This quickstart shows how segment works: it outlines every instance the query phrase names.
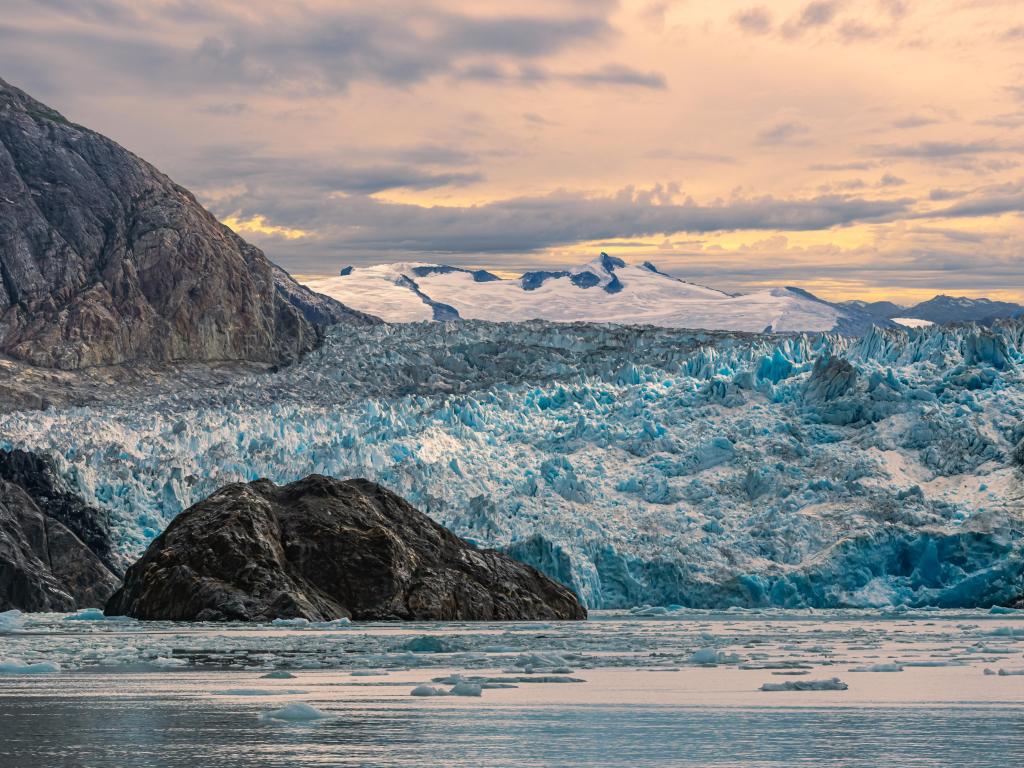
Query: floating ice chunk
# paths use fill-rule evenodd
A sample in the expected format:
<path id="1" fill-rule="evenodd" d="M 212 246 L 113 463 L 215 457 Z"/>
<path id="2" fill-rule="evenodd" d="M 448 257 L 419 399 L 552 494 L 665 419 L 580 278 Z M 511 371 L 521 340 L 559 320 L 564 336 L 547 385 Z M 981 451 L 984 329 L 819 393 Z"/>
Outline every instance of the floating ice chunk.
<path id="1" fill-rule="evenodd" d="M 450 652 L 453 650 L 448 642 L 436 636 L 421 636 L 412 639 L 402 646 L 403 649 L 416 653 L 439 653 Z"/>
<path id="2" fill-rule="evenodd" d="M 449 694 L 444 690 L 433 686 L 425 685 L 419 685 L 410 692 L 410 695 L 420 697 L 444 696 Z"/>
<path id="3" fill-rule="evenodd" d="M 59 663 L 50 661 L 34 663 L 26 663 L 22 659 L 15 657 L 0 658 L 0 674 L 13 675 L 44 674 L 61 672 L 61 667 Z"/>
<path id="4" fill-rule="evenodd" d="M 457 683 L 449 692 L 449 695 L 456 696 L 479 697 L 482 695 L 482 685 L 466 681 Z"/>
<path id="5" fill-rule="evenodd" d="M 997 671 L 987 668 L 983 671 L 985 675 L 1007 676 L 1024 676 L 1024 669 L 1009 669 L 1001 668 Z"/>
<path id="6" fill-rule="evenodd" d="M 388 675 L 388 670 L 370 669 L 359 669 L 350 671 L 350 676 L 359 677 L 384 676 Z"/>
<path id="7" fill-rule="evenodd" d="M 516 657 L 513 663 L 516 667 L 529 668 L 567 667 L 568 663 L 564 658 L 555 654 L 524 654 Z"/>
<path id="8" fill-rule="evenodd" d="M 314 622 L 309 625 L 313 628 L 320 629 L 330 629 L 350 626 L 352 623 L 351 619 L 347 617 L 342 617 L 330 621 L 320 622 Z"/>
<path id="9" fill-rule="evenodd" d="M 301 702 L 293 702 L 279 709 L 262 714 L 263 719 L 268 719 L 295 722 L 300 722 L 318 720 L 328 717 L 328 715 L 312 706 Z"/>
<path id="10" fill-rule="evenodd" d="M 287 627 L 308 627 L 311 623 L 308 619 L 302 618 L 290 618 L 292 619 L 277 618 L 270 622 L 272 626 Z"/>
<path id="11" fill-rule="evenodd" d="M 450 685 L 454 685 L 466 681 L 466 679 L 463 675 L 456 673 L 443 677 L 433 678 L 432 682 L 440 683 Z"/>
<path id="12" fill-rule="evenodd" d="M 851 668 L 849 672 L 902 672 L 904 667 L 899 664 L 893 663 L 877 663 L 879 664 L 867 665 Z"/>
<path id="13" fill-rule="evenodd" d="M 306 691 L 279 689 L 228 689 L 219 691 L 213 691 L 211 695 L 220 696 L 266 696 L 303 694 Z"/>
<path id="14" fill-rule="evenodd" d="M 263 679 L 294 679 L 296 676 L 290 672 L 283 670 L 276 670 L 260 676 Z"/>
<path id="15" fill-rule="evenodd" d="M 736 663 L 740 661 L 740 657 L 736 654 L 730 654 L 714 648 L 701 648 L 691 654 L 689 661 L 695 664 L 723 664 Z"/>
<path id="16" fill-rule="evenodd" d="M 13 632 L 21 629 L 24 625 L 25 619 L 24 614 L 20 611 L 16 609 L 7 611 L 0 612 L 0 633 L 9 632 Z"/>
<path id="17" fill-rule="evenodd" d="M 64 621 L 115 621 L 126 622 L 133 621 L 132 617 L 124 616 L 106 616 L 100 608 L 85 608 L 74 614 L 68 615 L 64 617 Z"/>
<path id="18" fill-rule="evenodd" d="M 798 680 L 786 681 L 779 683 L 764 683 L 759 690 L 763 691 L 773 692 L 782 691 L 843 691 L 848 689 L 848 685 L 837 678 L 832 678 L 827 680 Z"/>
<path id="19" fill-rule="evenodd" d="M 188 664 L 188 660 L 181 658 L 157 656 L 156 658 L 150 661 L 150 663 L 156 666 L 168 668 L 184 666 Z"/>
<path id="20" fill-rule="evenodd" d="M 989 613 L 999 615 L 1007 615 L 1020 614 L 1024 615 L 1024 610 L 1003 606 L 991 606 Z"/>

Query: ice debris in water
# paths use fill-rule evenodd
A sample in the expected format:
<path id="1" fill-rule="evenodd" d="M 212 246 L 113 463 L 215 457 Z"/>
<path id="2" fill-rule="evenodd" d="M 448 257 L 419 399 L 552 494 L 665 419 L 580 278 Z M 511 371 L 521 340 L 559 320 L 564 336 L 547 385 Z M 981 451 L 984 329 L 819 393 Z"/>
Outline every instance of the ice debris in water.
<path id="1" fill-rule="evenodd" d="M 896 663 L 878 663 L 850 668 L 849 672 L 903 672 L 903 666 Z"/>
<path id="2" fill-rule="evenodd" d="M 296 676 L 290 672 L 283 670 L 275 670 L 261 676 L 262 679 L 294 679 Z"/>
<path id="3" fill-rule="evenodd" d="M 293 722 L 300 722 L 317 720 L 325 718 L 330 715 L 310 705 L 300 702 L 293 702 L 279 709 L 267 712 L 262 715 L 263 719 Z"/>
<path id="4" fill-rule="evenodd" d="M 410 693 L 410 695 L 418 697 L 444 696 L 448 694 L 444 689 L 424 684 L 415 687 Z"/>
<path id="5" fill-rule="evenodd" d="M 689 656 L 689 661 L 695 664 L 710 665 L 739 663 L 740 657 L 736 654 L 729 653 L 713 648 L 700 648 Z"/>
<path id="6" fill-rule="evenodd" d="M 449 642 L 434 636 L 421 636 L 412 639 L 405 643 L 401 648 L 416 653 L 445 653 L 453 650 Z"/>
<path id="7" fill-rule="evenodd" d="M 848 685 L 836 677 L 825 680 L 798 680 L 786 681 L 778 683 L 764 683 L 759 690 L 763 691 L 773 692 L 784 691 L 843 691 L 848 690 Z"/>
<path id="8" fill-rule="evenodd" d="M 984 675 L 989 676 L 1024 676 L 1024 669 L 1011 669 L 1001 668 L 997 671 L 987 668 L 983 672 Z"/>
<path id="9" fill-rule="evenodd" d="M 0 633 L 18 631 L 24 627 L 25 619 L 24 614 L 19 610 L 16 609 L 0 612 Z"/>
<path id="10" fill-rule="evenodd" d="M 123 616 L 107 616 L 100 608 L 88 608 L 78 611 L 77 613 L 68 615 L 64 617 L 64 621 L 117 621 L 128 622 L 135 621 L 131 617 Z"/>
<path id="11" fill-rule="evenodd" d="M 482 696 L 482 686 L 479 684 L 466 681 L 457 683 L 449 692 L 449 695 L 455 696 L 478 697 Z"/>
<path id="12" fill-rule="evenodd" d="M 69 485 L 110 515 L 118 543 L 134 558 L 173 516 L 227 482 L 265 477 L 283 483 L 312 472 L 380 481 L 464 537 L 506 550 L 573 588 L 592 608 L 633 606 L 856 607 L 1011 605 L 1024 591 L 1013 454 L 1024 435 L 1024 322 L 904 331 L 875 329 L 858 339 L 828 334 L 752 335 L 580 324 L 466 322 L 461 324 L 380 326 L 353 335 L 340 327 L 329 329 L 322 351 L 276 373 L 240 378 L 226 385 L 179 387 L 157 378 L 154 391 L 136 402 L 0 414 L 0 445 L 49 452 Z"/>
<path id="13" fill-rule="evenodd" d="M 60 664 L 51 661 L 47 661 L 35 663 L 28 663 L 17 657 L 11 657 L 7 658 L 0 658 L 0 674 L 9 675 L 27 675 L 53 673 L 60 672 L 61 668 Z"/>

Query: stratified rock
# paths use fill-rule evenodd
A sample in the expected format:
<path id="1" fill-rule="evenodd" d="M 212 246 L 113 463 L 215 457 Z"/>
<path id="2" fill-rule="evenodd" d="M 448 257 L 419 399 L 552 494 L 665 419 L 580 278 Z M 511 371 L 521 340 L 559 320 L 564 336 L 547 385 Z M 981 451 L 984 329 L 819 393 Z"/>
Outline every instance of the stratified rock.
<path id="1" fill-rule="evenodd" d="M 106 518 L 100 512 L 54 486 L 52 467 L 40 457 L 18 451 L 0 453 L 0 611 L 14 608 L 26 611 L 68 611 L 86 607 L 102 607 L 118 585 L 118 560 L 110 545 Z"/>
<path id="2" fill-rule="evenodd" d="M 345 320 L 363 323 L 373 320 L 325 297 L 314 297 L 206 211 L 189 192 L 111 140 L 66 120 L 62 115 L 0 80 L 0 352 L 39 366 L 68 369 L 128 362 L 211 361 L 242 360 L 269 363 L 289 362 L 319 345 L 322 325 Z"/>
<path id="3" fill-rule="evenodd" d="M 526 620 L 583 619 L 587 614 L 570 591 L 528 566 L 493 551 L 476 549 L 383 487 L 365 480 L 341 481 L 316 474 L 282 487 L 266 480 L 228 485 L 176 517 L 126 574 L 124 585 L 108 602 L 106 612 L 144 619 L 265 621 L 277 618 L 303 618 L 318 621 L 348 617 L 359 620 Z"/>

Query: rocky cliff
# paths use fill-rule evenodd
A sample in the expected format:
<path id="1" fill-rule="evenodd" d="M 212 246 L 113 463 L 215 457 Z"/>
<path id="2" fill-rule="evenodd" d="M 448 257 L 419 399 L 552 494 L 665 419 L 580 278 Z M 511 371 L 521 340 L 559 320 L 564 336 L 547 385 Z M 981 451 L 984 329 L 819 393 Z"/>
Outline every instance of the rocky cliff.
<path id="1" fill-rule="evenodd" d="M 206 211 L 187 190 L 111 140 L 72 122 L 0 79 L 0 353 L 40 366 L 67 369 L 132 362 L 243 360 L 276 363 L 290 361 L 318 345 L 322 325 L 347 320 L 366 324 L 374 319 L 304 289 Z"/>
<path id="2" fill-rule="evenodd" d="M 113 552 L 107 516 L 62 488 L 51 465 L 44 458 L 20 451 L 0 452 L 0 611 L 14 608 L 26 611 L 69 611 L 84 607 L 102 607 L 118 585 L 122 560 Z"/>
<path id="3" fill-rule="evenodd" d="M 110 599 L 105 612 L 147 619 L 186 620 L 268 620 L 279 618 L 386 620 L 525 620 L 583 619 L 587 614 L 570 591 L 528 566 L 496 552 L 476 549 L 383 487 L 365 480 L 341 481 L 315 474 L 283 487 L 266 480 L 229 485 L 179 515 L 126 573 L 124 586 Z"/>

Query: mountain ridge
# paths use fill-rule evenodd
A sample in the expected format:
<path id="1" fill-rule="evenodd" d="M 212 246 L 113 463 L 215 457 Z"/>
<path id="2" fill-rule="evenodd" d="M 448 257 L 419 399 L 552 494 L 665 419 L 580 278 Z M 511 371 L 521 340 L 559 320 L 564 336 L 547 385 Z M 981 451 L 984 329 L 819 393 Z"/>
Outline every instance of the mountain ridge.
<path id="1" fill-rule="evenodd" d="M 0 79 L 0 353 L 42 367 L 66 369 L 139 362 L 242 360 L 277 364 L 292 361 L 320 345 L 324 321 L 373 322 L 332 299 L 316 300 L 254 247 L 216 220 L 189 192 L 141 158 L 102 135 L 77 124 Z"/>
<path id="2" fill-rule="evenodd" d="M 305 277 L 303 282 L 318 291 L 391 322 L 464 319 L 510 322 L 538 319 L 561 322 L 606 322 L 619 324 L 752 332 L 839 332 L 858 336 L 875 324 L 891 328 L 888 318 L 875 318 L 857 308 L 833 304 L 799 288 L 774 288 L 743 295 L 732 294 L 669 276 L 649 261 L 636 266 L 602 252 L 598 258 L 571 269 L 525 271 L 519 278 L 503 279 L 487 271 L 416 262 L 342 268 L 336 277 Z"/>

